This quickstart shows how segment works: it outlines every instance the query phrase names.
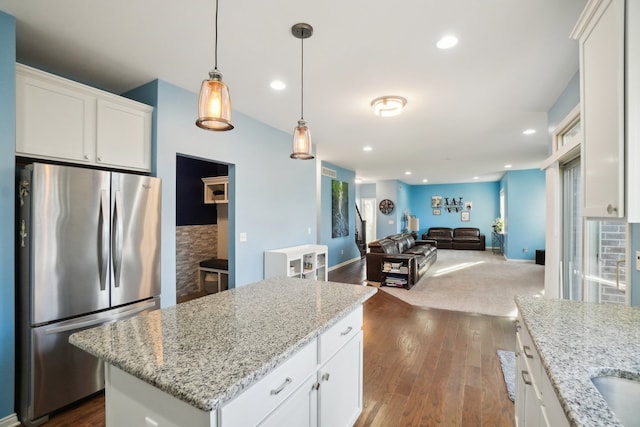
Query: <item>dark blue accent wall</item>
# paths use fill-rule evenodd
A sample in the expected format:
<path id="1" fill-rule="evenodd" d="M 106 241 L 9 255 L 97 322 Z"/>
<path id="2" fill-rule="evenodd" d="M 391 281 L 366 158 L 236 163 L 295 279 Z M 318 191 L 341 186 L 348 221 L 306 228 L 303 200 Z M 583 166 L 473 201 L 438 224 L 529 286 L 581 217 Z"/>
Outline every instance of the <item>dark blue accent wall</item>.
<path id="1" fill-rule="evenodd" d="M 204 186 L 201 178 L 220 176 L 228 176 L 228 165 L 202 160 L 185 156 L 177 155 L 176 160 L 176 226 L 217 224 L 217 208 L 215 204 L 204 204 Z"/>

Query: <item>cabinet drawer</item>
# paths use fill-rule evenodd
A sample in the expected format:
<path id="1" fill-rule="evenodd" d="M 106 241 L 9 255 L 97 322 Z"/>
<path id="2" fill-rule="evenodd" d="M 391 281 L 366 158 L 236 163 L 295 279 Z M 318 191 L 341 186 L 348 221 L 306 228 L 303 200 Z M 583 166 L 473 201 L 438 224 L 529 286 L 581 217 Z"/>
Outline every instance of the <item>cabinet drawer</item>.
<path id="1" fill-rule="evenodd" d="M 357 309 L 350 313 L 321 335 L 319 339 L 319 363 L 323 364 L 339 349 L 345 344 L 362 329 L 363 319 L 363 309 L 361 304 Z"/>
<path id="2" fill-rule="evenodd" d="M 317 359 L 317 343 L 315 339 L 300 351 L 292 356 L 285 362 L 220 409 L 220 425 L 233 426 L 248 426 L 255 425 L 280 404 L 315 372 Z"/>

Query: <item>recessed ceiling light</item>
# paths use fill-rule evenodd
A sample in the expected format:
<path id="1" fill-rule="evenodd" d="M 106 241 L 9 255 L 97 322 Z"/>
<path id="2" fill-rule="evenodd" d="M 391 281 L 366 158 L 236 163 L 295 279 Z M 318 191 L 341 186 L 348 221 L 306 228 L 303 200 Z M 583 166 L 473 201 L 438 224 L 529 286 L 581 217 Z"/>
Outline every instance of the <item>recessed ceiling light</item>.
<path id="1" fill-rule="evenodd" d="M 512 166 L 511 164 L 505 164 L 504 167 L 505 169 L 509 169 L 513 167 Z"/>
<path id="2" fill-rule="evenodd" d="M 381 117 L 390 117 L 399 115 L 403 110 L 407 103 L 407 101 L 405 98 L 398 96 L 384 96 L 375 99 L 371 101 L 371 105 L 373 108 L 375 114 Z"/>
<path id="3" fill-rule="evenodd" d="M 286 88 L 286 84 L 280 80 L 275 80 L 270 83 L 270 87 L 275 90 L 283 90 Z"/>
<path id="4" fill-rule="evenodd" d="M 480 178 L 476 176 L 472 178 L 475 180 L 478 180 Z"/>
<path id="5" fill-rule="evenodd" d="M 452 35 L 446 35 L 441 38 L 436 44 L 437 47 L 441 49 L 448 49 L 453 47 L 458 44 L 458 38 Z"/>
<path id="6" fill-rule="evenodd" d="M 355 178 L 355 183 L 358 184 L 362 183 L 363 179 L 361 178 Z"/>
<path id="7" fill-rule="evenodd" d="M 428 179 L 423 179 L 422 182 L 424 183 L 428 182 Z"/>
<path id="8" fill-rule="evenodd" d="M 405 171 L 405 175 L 410 175 L 413 173 L 410 171 Z"/>
<path id="9" fill-rule="evenodd" d="M 534 129 L 527 129 L 523 131 L 523 134 L 526 135 L 532 135 L 536 133 L 536 130 Z"/>
<path id="10" fill-rule="evenodd" d="M 370 146 L 365 146 L 364 148 L 363 146 L 363 151 L 368 152 L 372 151 L 373 148 Z"/>

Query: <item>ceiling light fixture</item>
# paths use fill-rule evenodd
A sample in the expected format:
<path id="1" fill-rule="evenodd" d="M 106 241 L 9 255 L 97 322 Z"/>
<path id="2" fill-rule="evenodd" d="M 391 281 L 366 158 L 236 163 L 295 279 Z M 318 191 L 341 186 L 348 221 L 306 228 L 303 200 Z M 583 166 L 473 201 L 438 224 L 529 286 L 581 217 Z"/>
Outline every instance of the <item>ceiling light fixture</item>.
<path id="1" fill-rule="evenodd" d="M 363 146 L 363 151 L 368 152 L 372 151 L 374 149 L 370 146 L 365 146 L 364 148 Z"/>
<path id="2" fill-rule="evenodd" d="M 293 36 L 301 40 L 301 117 L 294 131 L 293 140 L 293 153 L 289 156 L 293 159 L 309 160 L 314 158 L 312 151 L 312 144 L 309 130 L 303 116 L 304 102 L 304 39 L 311 37 L 313 33 L 313 29 L 311 25 L 304 23 L 299 23 L 292 26 L 291 31 Z"/>
<path id="3" fill-rule="evenodd" d="M 215 15 L 215 46 L 214 69 L 209 72 L 209 78 L 203 81 L 200 89 L 198 105 L 198 118 L 195 124 L 202 129 L 216 131 L 226 131 L 235 128 L 231 121 L 231 102 L 228 88 L 222 81 L 222 74 L 217 68 L 218 23 L 218 0 L 216 0 Z"/>
<path id="4" fill-rule="evenodd" d="M 428 179 L 423 179 L 422 181 L 423 183 L 427 183 L 428 181 Z"/>
<path id="5" fill-rule="evenodd" d="M 405 175 L 410 175 L 413 173 L 410 171 L 405 171 Z"/>
<path id="6" fill-rule="evenodd" d="M 509 169 L 513 167 L 512 166 L 511 164 L 505 164 L 504 167 L 505 169 Z"/>
<path id="7" fill-rule="evenodd" d="M 370 104 L 373 108 L 375 114 L 381 117 L 390 117 L 399 115 L 407 104 L 407 100 L 405 98 L 398 96 L 385 96 L 374 99 Z"/>
<path id="8" fill-rule="evenodd" d="M 436 44 L 436 46 L 440 49 L 448 49 L 453 47 L 458 44 L 458 39 L 454 36 L 450 35 L 446 35 L 441 38 Z"/>
<path id="9" fill-rule="evenodd" d="M 523 131 L 523 134 L 526 135 L 532 135 L 536 133 L 536 130 L 534 129 L 527 129 Z"/>

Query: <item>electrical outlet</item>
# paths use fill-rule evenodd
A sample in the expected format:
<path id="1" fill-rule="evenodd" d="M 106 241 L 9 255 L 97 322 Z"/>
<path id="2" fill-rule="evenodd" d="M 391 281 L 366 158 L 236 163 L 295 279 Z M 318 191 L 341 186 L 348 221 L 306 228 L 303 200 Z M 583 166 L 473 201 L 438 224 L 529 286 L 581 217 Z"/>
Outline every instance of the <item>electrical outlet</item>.
<path id="1" fill-rule="evenodd" d="M 241 242 L 246 242 L 247 240 L 247 233 L 245 232 L 241 232 L 239 236 L 240 243 Z"/>
<path id="2" fill-rule="evenodd" d="M 525 253 L 528 253 L 528 248 L 527 247 L 523 247 L 522 251 Z"/>
<path id="3" fill-rule="evenodd" d="M 311 235 L 311 227 L 308 227 L 308 234 Z"/>
<path id="4" fill-rule="evenodd" d="M 341 250 L 341 255 L 345 254 L 344 253 L 344 251 L 342 248 Z"/>

